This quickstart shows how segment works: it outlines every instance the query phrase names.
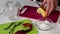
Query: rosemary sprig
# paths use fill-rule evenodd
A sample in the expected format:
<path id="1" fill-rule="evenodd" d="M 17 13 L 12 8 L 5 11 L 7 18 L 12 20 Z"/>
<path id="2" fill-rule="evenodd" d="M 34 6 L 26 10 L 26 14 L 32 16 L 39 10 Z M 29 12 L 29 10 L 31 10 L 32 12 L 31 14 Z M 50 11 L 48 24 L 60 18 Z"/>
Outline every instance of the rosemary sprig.
<path id="1" fill-rule="evenodd" d="M 4 28 L 4 30 L 8 30 L 15 22 L 13 22 L 6 28 Z"/>
<path id="2" fill-rule="evenodd" d="M 17 23 L 19 24 L 14 25 L 12 29 L 10 30 L 9 34 L 13 34 L 14 31 L 16 27 L 20 25 L 22 23 Z"/>

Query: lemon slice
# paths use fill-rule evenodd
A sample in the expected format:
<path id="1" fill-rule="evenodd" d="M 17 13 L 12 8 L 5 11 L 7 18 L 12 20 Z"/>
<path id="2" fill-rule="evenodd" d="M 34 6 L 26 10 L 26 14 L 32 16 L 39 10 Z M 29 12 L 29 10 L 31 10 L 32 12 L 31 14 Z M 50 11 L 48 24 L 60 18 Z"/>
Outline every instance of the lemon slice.
<path id="1" fill-rule="evenodd" d="M 38 8 L 37 11 L 37 13 L 41 14 L 43 17 L 46 17 L 47 15 L 46 11 L 44 9 L 40 8 Z"/>

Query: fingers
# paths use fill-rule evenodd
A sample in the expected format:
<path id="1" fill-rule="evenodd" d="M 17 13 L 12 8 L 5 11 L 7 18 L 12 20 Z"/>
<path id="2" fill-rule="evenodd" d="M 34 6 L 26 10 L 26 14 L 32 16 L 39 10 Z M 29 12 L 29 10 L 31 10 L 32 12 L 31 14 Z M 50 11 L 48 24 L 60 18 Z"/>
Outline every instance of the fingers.
<path id="1" fill-rule="evenodd" d="M 56 3 L 54 3 L 55 7 L 55 9 L 58 5 L 58 0 L 53 1 Z"/>
<path id="2" fill-rule="evenodd" d="M 49 12 L 48 10 L 48 15 L 50 15 L 50 14 L 55 8 L 55 2 L 53 1 L 51 1 L 51 6 Z"/>
<path id="3" fill-rule="evenodd" d="M 47 14 L 48 15 L 49 15 L 49 11 L 51 6 L 51 2 L 49 1 L 47 4 L 46 8 Z"/>
<path id="4" fill-rule="evenodd" d="M 55 0 L 51 0 L 53 1 L 47 2 L 46 12 L 47 10 L 47 15 L 49 16 L 52 11 L 56 9 L 57 3 L 57 1 Z"/>
<path id="5" fill-rule="evenodd" d="M 48 17 L 52 11 L 56 9 L 58 2 L 57 0 L 44 0 L 42 3 L 42 7 L 46 6 L 44 5 L 47 4 L 46 9 Z"/>
<path id="6" fill-rule="evenodd" d="M 46 5 L 46 0 L 43 1 L 41 6 L 44 7 L 45 3 Z"/>

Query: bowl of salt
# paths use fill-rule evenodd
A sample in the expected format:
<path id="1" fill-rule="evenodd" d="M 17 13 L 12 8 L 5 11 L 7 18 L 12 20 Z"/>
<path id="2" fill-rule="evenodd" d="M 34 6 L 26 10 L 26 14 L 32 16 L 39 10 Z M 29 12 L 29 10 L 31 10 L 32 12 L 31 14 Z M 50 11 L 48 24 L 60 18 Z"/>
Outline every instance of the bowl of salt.
<path id="1" fill-rule="evenodd" d="M 56 25 L 56 23 L 53 23 L 47 20 L 43 20 L 45 21 L 41 20 L 43 21 L 37 20 L 35 23 L 36 26 L 39 30 L 46 31 L 53 29 Z"/>

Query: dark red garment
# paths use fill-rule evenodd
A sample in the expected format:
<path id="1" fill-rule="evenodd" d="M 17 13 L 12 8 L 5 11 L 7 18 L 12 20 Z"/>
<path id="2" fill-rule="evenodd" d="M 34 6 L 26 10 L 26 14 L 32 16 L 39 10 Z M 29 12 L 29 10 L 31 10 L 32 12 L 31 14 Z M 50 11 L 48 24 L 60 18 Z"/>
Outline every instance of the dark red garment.
<path id="1" fill-rule="evenodd" d="M 44 18 L 43 16 L 42 18 L 42 15 L 37 13 L 36 10 L 37 12 L 37 7 L 28 6 L 24 6 L 21 10 L 19 10 L 17 15 L 20 16 L 29 18 L 41 20 L 46 20 L 46 19 L 55 23 L 56 23 L 59 17 L 60 12 L 56 10 L 54 11 L 52 11 L 52 12 L 49 16 Z M 26 8 L 28 9 L 24 12 L 26 13 L 20 14 L 20 13 L 24 8 Z"/>

